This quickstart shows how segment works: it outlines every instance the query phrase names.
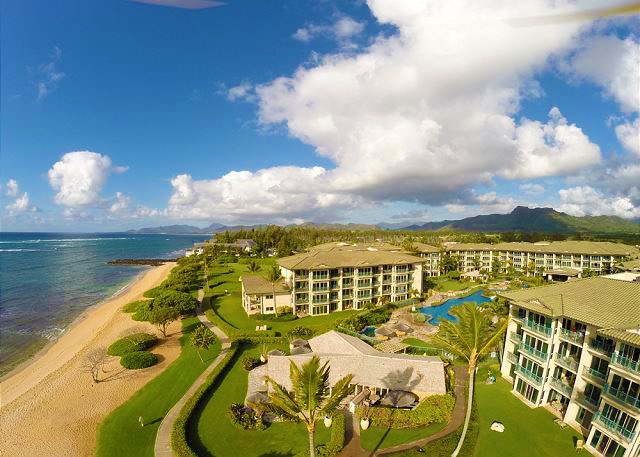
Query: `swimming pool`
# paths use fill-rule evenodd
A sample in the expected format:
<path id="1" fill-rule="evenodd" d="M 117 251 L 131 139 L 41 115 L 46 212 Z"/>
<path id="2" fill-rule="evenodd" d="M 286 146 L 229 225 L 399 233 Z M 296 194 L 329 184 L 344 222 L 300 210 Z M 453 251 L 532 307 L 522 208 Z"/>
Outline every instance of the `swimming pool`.
<path id="1" fill-rule="evenodd" d="M 483 296 L 483 291 L 481 290 L 468 296 L 460 298 L 454 298 L 446 300 L 443 304 L 435 307 L 425 307 L 418 309 L 421 313 L 432 316 L 432 318 L 429 322 L 434 325 L 437 325 L 442 318 L 455 322 L 458 320 L 449 314 L 448 314 L 451 307 L 460 305 L 467 302 L 472 302 L 478 305 L 492 301 L 491 298 Z"/>
<path id="2" fill-rule="evenodd" d="M 374 326 L 367 326 L 360 332 L 363 334 L 369 337 L 375 337 L 375 333 L 376 327 Z"/>

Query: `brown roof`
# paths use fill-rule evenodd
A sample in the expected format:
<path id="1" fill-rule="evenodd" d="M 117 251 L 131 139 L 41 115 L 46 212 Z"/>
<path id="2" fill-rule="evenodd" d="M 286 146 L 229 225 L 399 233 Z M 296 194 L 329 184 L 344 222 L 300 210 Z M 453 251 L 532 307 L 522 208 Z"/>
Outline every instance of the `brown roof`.
<path id="1" fill-rule="evenodd" d="M 263 277 L 259 275 L 248 275 L 240 277 L 240 278 L 246 294 L 251 295 L 273 294 L 273 289 L 272 284 Z M 286 294 L 291 291 L 285 283 L 283 278 L 275 286 L 276 294 Z"/>
<path id="2" fill-rule="evenodd" d="M 446 251 L 506 251 L 523 252 L 544 253 L 567 254 L 606 255 L 630 256 L 637 255 L 639 250 L 635 247 L 618 243 L 606 242 L 578 241 L 558 241 L 554 242 L 540 242 L 536 243 L 522 242 L 515 242 L 491 244 L 485 243 L 456 243 L 447 245 Z"/>
<path id="3" fill-rule="evenodd" d="M 419 252 L 428 253 L 435 253 L 440 252 L 440 249 L 434 246 L 428 244 L 417 242 L 413 243 L 413 244 Z"/>

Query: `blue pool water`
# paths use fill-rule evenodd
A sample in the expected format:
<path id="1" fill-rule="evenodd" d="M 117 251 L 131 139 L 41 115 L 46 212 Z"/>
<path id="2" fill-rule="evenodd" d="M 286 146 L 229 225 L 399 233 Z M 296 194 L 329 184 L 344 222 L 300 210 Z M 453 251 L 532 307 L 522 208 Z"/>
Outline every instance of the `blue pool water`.
<path id="1" fill-rule="evenodd" d="M 376 327 L 374 326 L 367 326 L 360 332 L 363 334 L 370 337 L 375 337 L 375 333 Z"/>
<path id="2" fill-rule="evenodd" d="M 434 307 L 428 307 L 420 308 L 419 311 L 424 314 L 432 316 L 432 318 L 429 322 L 434 325 L 437 325 L 442 318 L 452 321 L 458 320 L 449 314 L 448 314 L 451 307 L 461 305 L 467 302 L 471 302 L 477 305 L 492 301 L 491 299 L 482 295 L 483 291 L 478 291 L 466 297 L 458 298 L 454 298 L 447 300 L 441 305 Z"/>

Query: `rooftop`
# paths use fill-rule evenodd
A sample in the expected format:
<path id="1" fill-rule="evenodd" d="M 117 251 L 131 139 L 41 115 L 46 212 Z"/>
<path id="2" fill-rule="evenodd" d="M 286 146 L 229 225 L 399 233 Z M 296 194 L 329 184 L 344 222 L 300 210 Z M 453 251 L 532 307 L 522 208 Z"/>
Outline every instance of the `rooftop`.
<path id="1" fill-rule="evenodd" d="M 263 277 L 259 275 L 249 275 L 240 277 L 245 293 L 249 295 L 273 294 L 273 289 L 272 284 Z M 291 292 L 284 282 L 282 278 L 275 286 L 276 294 L 282 293 L 283 294 Z"/>
<path id="2" fill-rule="evenodd" d="M 640 344 L 640 335 L 631 330 L 640 328 L 640 283 L 601 277 L 578 279 L 563 283 L 512 291 L 500 292 L 499 295 L 509 300 L 516 305 L 552 317 L 559 317 L 563 316 L 599 327 L 599 333 L 616 337 L 635 344 Z"/>
<path id="3" fill-rule="evenodd" d="M 485 243 L 457 243 L 447 245 L 447 251 L 471 250 L 480 251 L 507 251 L 524 252 L 545 253 L 568 254 L 607 255 L 616 255 L 633 256 L 638 254 L 638 249 L 632 246 L 617 243 L 607 242 L 577 241 L 558 241 L 556 242 L 541 242 L 537 243 L 521 242 L 515 242 L 491 244 Z"/>

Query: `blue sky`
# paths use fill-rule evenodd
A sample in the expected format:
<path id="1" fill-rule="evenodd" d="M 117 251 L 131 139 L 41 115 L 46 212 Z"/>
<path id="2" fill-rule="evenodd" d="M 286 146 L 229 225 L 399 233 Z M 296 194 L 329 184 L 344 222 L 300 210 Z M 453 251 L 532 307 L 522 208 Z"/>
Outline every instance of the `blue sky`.
<path id="1" fill-rule="evenodd" d="M 327 2 L 294 0 L 278 2 L 230 1 L 224 6 L 194 10 L 121 0 L 40 2 L 2 2 L 2 109 L 1 164 L 3 230 L 109 230 L 180 222 L 204 225 L 214 221 L 230 223 L 325 221 L 416 222 L 511 210 L 516 204 L 549 205 L 574 214 L 610 214 L 640 218 L 640 140 L 638 136 L 638 20 L 631 18 L 595 24 L 567 23 L 535 31 L 536 27 L 486 28 L 485 10 L 458 5 L 464 13 L 435 8 L 419 9 L 411 1 Z M 497 0 L 490 6 L 509 18 L 559 13 L 537 0 L 517 11 L 503 8 Z"/>

